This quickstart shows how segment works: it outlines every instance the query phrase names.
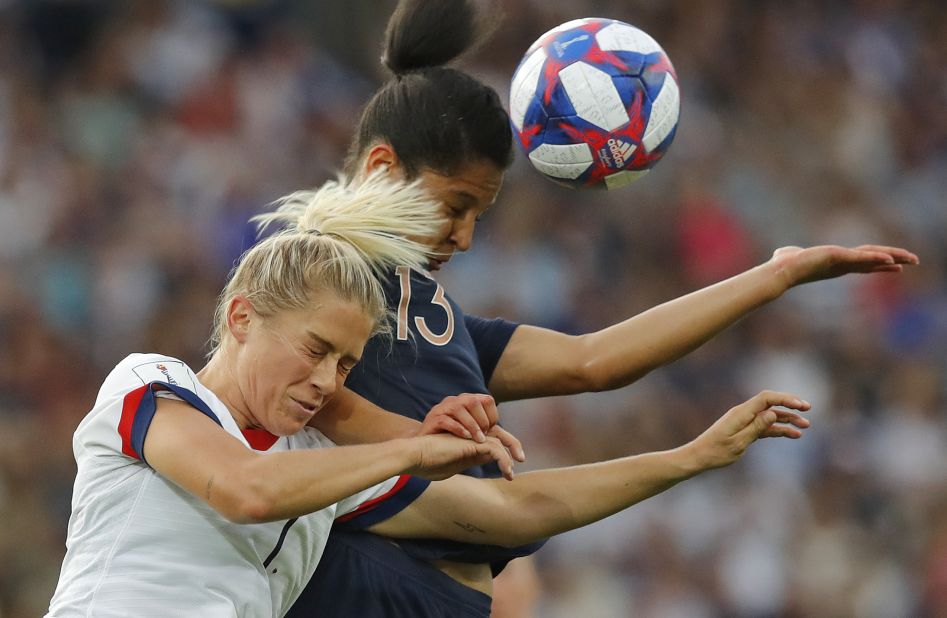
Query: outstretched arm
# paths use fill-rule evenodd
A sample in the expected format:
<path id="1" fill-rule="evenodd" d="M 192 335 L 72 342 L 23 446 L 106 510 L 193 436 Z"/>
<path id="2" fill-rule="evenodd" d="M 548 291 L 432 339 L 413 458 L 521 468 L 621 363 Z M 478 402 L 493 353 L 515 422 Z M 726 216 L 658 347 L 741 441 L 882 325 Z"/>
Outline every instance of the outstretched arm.
<path id="1" fill-rule="evenodd" d="M 476 479 L 458 476 L 433 484 L 411 505 L 397 515 L 370 528 L 374 533 L 399 538 L 444 538 L 466 542 L 511 546 L 520 545 L 592 523 L 666 490 L 678 483 L 703 471 L 724 466 L 738 459 L 752 442 L 762 437 L 798 438 L 809 422 L 795 413 L 771 408 L 780 405 L 798 410 L 808 410 L 808 404 L 792 395 L 766 391 L 729 411 L 695 440 L 674 450 L 645 454 L 596 464 L 526 473 L 511 481 Z"/>
<path id="2" fill-rule="evenodd" d="M 686 355 L 753 310 L 777 298 L 790 288 L 808 282 L 832 278 L 851 273 L 898 272 L 907 264 L 918 264 L 917 257 L 908 251 L 892 247 L 867 245 L 851 249 L 835 246 L 823 246 L 807 248 L 789 247 L 779 249 L 768 262 L 724 281 L 663 304 L 598 332 L 576 337 L 537 327 L 519 326 L 500 358 L 489 385 L 491 392 L 498 401 L 613 389 L 630 384 L 655 369 Z"/>

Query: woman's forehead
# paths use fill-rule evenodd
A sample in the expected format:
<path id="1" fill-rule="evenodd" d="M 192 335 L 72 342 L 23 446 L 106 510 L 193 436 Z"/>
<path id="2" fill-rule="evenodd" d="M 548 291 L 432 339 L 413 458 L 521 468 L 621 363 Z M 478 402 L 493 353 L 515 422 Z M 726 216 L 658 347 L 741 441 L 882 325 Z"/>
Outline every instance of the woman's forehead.
<path id="1" fill-rule="evenodd" d="M 278 310 L 273 316 L 273 321 L 283 327 L 298 332 L 301 336 L 310 331 L 318 333 L 329 330 L 335 330 L 344 332 L 353 330 L 360 331 L 365 322 L 373 327 L 374 319 L 370 310 L 354 299 L 344 299 L 334 292 L 322 289 L 311 293 L 309 301 L 304 307 Z"/>
<path id="2" fill-rule="evenodd" d="M 475 161 L 465 165 L 449 175 L 442 174 L 431 170 L 426 170 L 420 175 L 425 188 L 434 193 L 440 198 L 452 197 L 462 199 L 471 199 L 482 205 L 488 205 L 494 202 L 502 184 L 503 172 L 490 162 Z"/>

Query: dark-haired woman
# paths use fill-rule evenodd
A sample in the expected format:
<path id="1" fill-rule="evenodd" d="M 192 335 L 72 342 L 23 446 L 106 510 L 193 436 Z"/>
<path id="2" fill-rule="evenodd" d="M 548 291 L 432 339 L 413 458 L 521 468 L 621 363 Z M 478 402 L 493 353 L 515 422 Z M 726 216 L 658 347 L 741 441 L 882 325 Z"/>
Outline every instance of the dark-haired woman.
<path id="1" fill-rule="evenodd" d="M 477 221 L 495 201 L 512 156 L 512 136 L 507 115 L 496 93 L 472 76 L 445 65 L 483 37 L 474 3 L 467 0 L 402 0 L 388 24 L 383 61 L 395 76 L 379 89 L 364 109 L 346 161 L 346 172 L 355 179 L 380 170 L 398 178 L 417 179 L 442 205 L 448 221 L 439 233 L 425 240 L 431 250 L 427 272 L 397 268 L 385 284 L 388 305 L 398 316 L 395 346 L 369 344 L 362 361 L 348 380 L 349 389 L 324 413 L 321 428 L 336 441 L 358 441 L 373 429 L 358 425 L 359 411 L 374 405 L 419 420 L 447 394 L 489 392 L 498 402 L 618 388 L 630 384 L 652 370 L 685 355 L 757 307 L 775 299 L 794 285 L 856 272 L 895 272 L 917 260 L 912 253 L 892 247 L 864 246 L 853 249 L 834 246 L 778 249 L 770 261 L 725 281 L 664 304 L 598 332 L 575 336 L 499 319 L 485 319 L 465 314 L 432 276 L 458 251 L 470 249 Z M 329 539 L 325 559 L 290 615 L 296 618 L 312 616 L 482 616 L 490 613 L 491 575 L 507 561 L 536 547 L 511 550 L 487 546 L 407 541 L 396 544 L 365 533 L 337 529 Z M 479 428 L 444 425 L 444 429 L 475 434 Z M 483 415 L 481 426 L 488 427 L 491 421 Z"/>

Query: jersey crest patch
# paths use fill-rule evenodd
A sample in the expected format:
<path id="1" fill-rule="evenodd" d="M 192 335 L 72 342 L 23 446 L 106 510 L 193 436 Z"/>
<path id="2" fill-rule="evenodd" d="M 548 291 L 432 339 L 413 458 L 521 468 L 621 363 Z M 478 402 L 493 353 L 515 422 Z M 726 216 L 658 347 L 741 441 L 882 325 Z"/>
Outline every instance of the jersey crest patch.
<path id="1" fill-rule="evenodd" d="M 146 384 L 157 381 L 166 383 L 177 386 L 181 386 L 190 390 L 196 391 L 195 385 L 186 368 L 183 362 L 172 360 L 163 360 L 161 361 L 144 363 L 136 366 L 133 369 L 134 373 L 141 379 L 143 384 Z"/>

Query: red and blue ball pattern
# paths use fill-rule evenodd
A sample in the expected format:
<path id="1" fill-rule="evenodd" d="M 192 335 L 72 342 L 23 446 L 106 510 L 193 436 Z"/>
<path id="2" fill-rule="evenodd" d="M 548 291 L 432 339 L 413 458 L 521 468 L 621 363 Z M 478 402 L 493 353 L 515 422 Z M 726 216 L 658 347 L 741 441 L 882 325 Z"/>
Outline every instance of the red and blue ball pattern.
<path id="1" fill-rule="evenodd" d="M 520 145 L 535 167 L 550 179 L 569 187 L 615 188 L 626 185 L 647 173 L 664 154 L 673 140 L 678 123 L 680 99 L 676 73 L 664 50 L 646 33 L 628 24 L 611 19 L 587 18 L 566 23 L 544 34 L 530 47 L 513 76 L 510 100 L 511 123 Z"/>

